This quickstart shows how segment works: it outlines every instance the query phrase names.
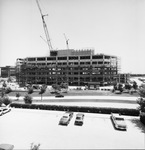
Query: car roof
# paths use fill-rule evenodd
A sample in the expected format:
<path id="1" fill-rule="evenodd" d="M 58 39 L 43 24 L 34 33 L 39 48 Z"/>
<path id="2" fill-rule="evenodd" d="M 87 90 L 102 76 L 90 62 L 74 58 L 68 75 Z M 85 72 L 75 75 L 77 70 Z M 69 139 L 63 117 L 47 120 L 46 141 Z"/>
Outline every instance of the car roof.
<path id="1" fill-rule="evenodd" d="M 76 115 L 78 116 L 83 116 L 85 114 L 80 113 L 78 114 Z"/>
<path id="2" fill-rule="evenodd" d="M 8 144 L 0 144 L 0 150 L 12 150 L 14 147 L 14 145 Z"/>
<path id="3" fill-rule="evenodd" d="M 114 117 L 123 118 L 120 114 L 116 113 L 111 113 Z"/>

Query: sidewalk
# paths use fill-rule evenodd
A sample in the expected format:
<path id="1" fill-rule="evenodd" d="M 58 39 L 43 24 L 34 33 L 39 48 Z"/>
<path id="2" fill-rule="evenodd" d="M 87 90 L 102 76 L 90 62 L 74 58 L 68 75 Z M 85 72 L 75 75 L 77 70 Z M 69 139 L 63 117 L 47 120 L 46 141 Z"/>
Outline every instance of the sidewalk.
<path id="1" fill-rule="evenodd" d="M 137 97 L 128 97 L 122 96 L 124 97 L 118 96 L 66 96 L 62 98 L 55 98 L 55 96 L 50 96 L 46 97 L 48 96 L 43 96 L 42 99 L 45 100 L 56 100 L 60 99 L 65 100 L 108 100 L 108 101 L 110 100 L 115 101 L 120 100 L 124 100 L 136 102 Z M 41 96 L 37 97 L 33 97 L 33 100 L 41 100 Z M 16 96 L 9 96 L 9 98 L 13 100 L 18 98 L 14 97 Z M 21 100 L 25 97 L 22 96 L 18 99 L 20 100 Z"/>
<path id="2" fill-rule="evenodd" d="M 136 104 L 131 104 L 119 103 L 115 103 L 99 102 L 33 102 L 33 104 L 39 104 L 52 105 L 56 105 L 71 106 L 82 106 L 87 107 L 85 106 L 90 107 L 105 107 L 109 108 L 107 107 L 114 108 L 123 108 L 134 109 L 138 109 L 136 108 L 140 105 Z"/>

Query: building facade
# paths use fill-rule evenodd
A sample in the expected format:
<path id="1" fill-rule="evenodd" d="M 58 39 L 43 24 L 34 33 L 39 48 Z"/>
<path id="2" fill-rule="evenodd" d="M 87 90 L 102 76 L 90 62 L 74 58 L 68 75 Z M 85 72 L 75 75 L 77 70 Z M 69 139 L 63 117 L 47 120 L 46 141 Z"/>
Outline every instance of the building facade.
<path id="1" fill-rule="evenodd" d="M 128 73 L 121 73 L 123 74 L 118 74 L 118 80 L 116 80 L 120 83 L 127 83 L 128 82 L 130 78 L 130 74 Z"/>
<path id="2" fill-rule="evenodd" d="M 49 85 L 56 84 L 54 83 L 59 84 L 63 82 L 67 82 L 70 85 L 78 86 L 82 86 L 90 84 L 97 85 L 102 85 L 106 83 L 108 84 L 108 85 L 117 80 L 118 70 L 119 68 L 118 59 L 116 56 L 112 56 L 103 54 L 94 54 L 94 50 L 93 49 L 83 50 L 78 50 L 70 49 L 68 50 L 54 50 L 50 52 L 50 56 L 48 57 L 28 57 L 24 59 L 21 59 L 21 64 L 19 64 L 17 59 L 17 66 L 16 64 L 17 72 L 17 79 L 20 83 L 25 84 L 27 83 L 32 84 L 45 84 Z"/>
<path id="3" fill-rule="evenodd" d="M 3 78 L 7 78 L 11 76 L 16 76 L 16 70 L 15 66 L 6 66 L 4 67 L 0 67 L 0 76 Z"/>

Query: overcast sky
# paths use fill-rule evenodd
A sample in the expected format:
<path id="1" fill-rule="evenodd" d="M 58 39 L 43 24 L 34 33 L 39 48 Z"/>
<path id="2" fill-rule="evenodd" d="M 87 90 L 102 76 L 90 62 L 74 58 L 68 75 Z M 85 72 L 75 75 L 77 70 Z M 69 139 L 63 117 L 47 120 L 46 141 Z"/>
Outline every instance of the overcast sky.
<path id="1" fill-rule="evenodd" d="M 45 18 L 50 36 L 53 48 L 56 49 L 66 49 L 66 45 L 64 36 L 64 32 L 69 41 L 69 48 L 76 49 L 90 48 L 94 48 L 96 53 L 102 53 L 106 54 L 115 55 L 121 58 L 121 73 L 145 73 L 145 0 L 39 0 L 39 1 L 43 14 L 49 14 Z M 37 56 L 48 56 L 49 52 L 48 46 L 45 42 L 40 36 L 45 37 L 43 26 L 39 10 L 37 4 L 35 0 L 0 0 L 0 66 L 15 65 L 16 59 L 21 58 Z"/>

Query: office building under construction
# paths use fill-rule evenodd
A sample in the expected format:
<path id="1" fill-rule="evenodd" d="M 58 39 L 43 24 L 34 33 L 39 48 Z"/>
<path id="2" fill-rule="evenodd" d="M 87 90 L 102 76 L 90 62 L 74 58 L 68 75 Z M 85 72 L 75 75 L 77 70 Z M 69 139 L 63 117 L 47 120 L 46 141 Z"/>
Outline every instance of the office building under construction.
<path id="1" fill-rule="evenodd" d="M 49 34 L 45 20 L 46 15 L 43 14 L 39 4 L 38 0 L 36 0 L 40 13 L 46 38 L 46 43 L 48 44 L 49 50 L 49 54 L 48 56 L 40 57 L 30 57 L 22 59 L 17 59 L 16 71 L 17 81 L 22 84 L 45 84 L 49 85 L 56 84 L 62 84 L 60 83 L 65 82 L 71 85 L 79 86 L 88 85 L 92 85 L 96 86 L 99 85 L 110 84 L 115 81 L 117 80 L 118 70 L 119 68 L 118 59 L 116 56 L 112 56 L 103 54 L 94 54 L 94 49 L 80 50 L 69 49 L 68 44 L 68 40 L 65 36 L 67 48 L 66 50 L 54 50 L 52 46 Z"/>
<path id="2" fill-rule="evenodd" d="M 103 54 L 94 54 L 94 49 L 80 50 L 68 49 L 70 50 L 56 50 L 50 51 L 50 55 L 48 58 L 47 56 L 43 57 L 28 57 L 20 60 L 19 58 L 17 61 L 16 70 L 17 78 L 18 82 L 24 84 L 28 83 L 31 84 L 44 84 L 51 85 L 57 83 L 55 84 L 60 84 L 64 82 L 68 83 L 69 85 L 80 86 L 90 85 L 94 85 L 94 86 L 107 84 L 109 85 L 113 82 L 117 80 L 117 78 L 119 67 L 119 62 L 117 57 Z"/>

